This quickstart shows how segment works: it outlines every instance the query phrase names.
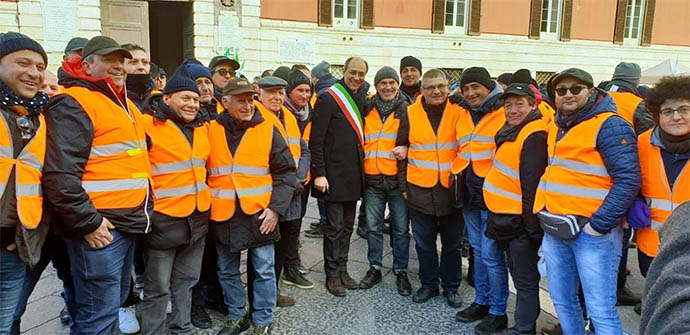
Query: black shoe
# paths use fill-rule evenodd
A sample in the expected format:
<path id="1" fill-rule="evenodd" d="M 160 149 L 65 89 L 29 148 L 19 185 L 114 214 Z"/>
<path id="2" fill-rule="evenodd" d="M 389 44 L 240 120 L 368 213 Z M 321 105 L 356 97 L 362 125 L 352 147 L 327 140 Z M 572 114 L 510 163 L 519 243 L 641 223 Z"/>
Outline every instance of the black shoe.
<path id="1" fill-rule="evenodd" d="M 381 282 L 382 278 L 382 274 L 381 271 L 373 267 L 371 267 L 367 272 L 364 278 L 360 281 L 359 286 L 360 289 L 369 289 Z"/>
<path id="2" fill-rule="evenodd" d="M 552 325 L 546 328 L 542 328 L 541 333 L 543 335 L 562 335 L 563 333 L 560 323 L 556 323 L 555 325 Z"/>
<path id="3" fill-rule="evenodd" d="M 459 308 L 462 304 L 462 299 L 458 293 L 457 290 L 449 291 L 444 290 L 443 294 L 447 301 L 448 305 L 454 308 Z"/>
<path id="4" fill-rule="evenodd" d="M 66 306 L 64 306 L 59 315 L 61 323 L 65 325 L 67 325 L 70 323 L 71 319 L 69 312 Z"/>
<path id="5" fill-rule="evenodd" d="M 196 327 L 202 329 L 208 329 L 212 327 L 212 321 L 209 315 L 203 306 L 197 305 L 192 305 L 191 310 L 191 323 Z"/>
<path id="6" fill-rule="evenodd" d="M 323 227 L 320 225 L 315 228 L 312 229 L 305 232 L 305 236 L 307 237 L 314 238 L 323 238 L 324 234 L 323 231 Z"/>
<path id="7" fill-rule="evenodd" d="M 641 303 L 637 303 L 639 304 L 636 304 L 634 308 L 634 312 L 638 315 L 641 315 Z"/>
<path id="8" fill-rule="evenodd" d="M 364 239 L 367 239 L 367 234 L 362 227 L 358 225 L 358 228 L 356 230 L 357 235 Z"/>
<path id="9" fill-rule="evenodd" d="M 475 328 L 475 334 L 479 334 L 481 335 L 486 334 L 490 334 L 501 331 L 507 328 L 507 322 L 508 320 L 506 315 L 499 316 L 488 314 L 488 316 L 483 319 Z"/>
<path id="10" fill-rule="evenodd" d="M 226 320 L 224 323 L 224 327 L 219 331 L 217 335 L 237 335 L 246 330 L 249 329 L 250 325 L 249 318 L 249 314 L 246 314 L 244 317 L 238 320 Z"/>
<path id="11" fill-rule="evenodd" d="M 272 323 L 267 324 L 269 325 L 261 326 L 254 326 L 254 328 L 252 332 L 252 335 L 266 335 L 271 334 L 272 330 Z"/>
<path id="12" fill-rule="evenodd" d="M 429 300 L 430 298 L 435 297 L 439 295 L 439 291 L 438 289 L 434 290 L 428 289 L 430 288 L 421 287 L 413 296 L 412 300 L 416 303 L 423 303 Z"/>
<path id="13" fill-rule="evenodd" d="M 307 279 L 301 274 L 296 266 L 290 266 L 285 268 L 282 279 L 283 284 L 289 285 L 303 289 L 312 289 L 315 285 Z"/>
<path id="14" fill-rule="evenodd" d="M 398 270 L 396 273 L 396 284 L 398 291 L 398 293 L 402 296 L 409 296 L 411 293 L 411 285 L 409 281 L 407 276 L 407 272 L 404 270 Z"/>
<path id="15" fill-rule="evenodd" d="M 484 318 L 488 315 L 489 307 L 488 305 L 480 305 L 473 302 L 470 306 L 463 310 L 459 311 L 456 315 L 456 320 L 460 322 L 467 323 L 473 322 Z"/>
<path id="16" fill-rule="evenodd" d="M 641 297 L 635 294 L 625 286 L 620 289 L 618 289 L 616 293 L 617 297 L 617 304 L 615 305 L 622 306 L 633 306 L 641 302 Z"/>

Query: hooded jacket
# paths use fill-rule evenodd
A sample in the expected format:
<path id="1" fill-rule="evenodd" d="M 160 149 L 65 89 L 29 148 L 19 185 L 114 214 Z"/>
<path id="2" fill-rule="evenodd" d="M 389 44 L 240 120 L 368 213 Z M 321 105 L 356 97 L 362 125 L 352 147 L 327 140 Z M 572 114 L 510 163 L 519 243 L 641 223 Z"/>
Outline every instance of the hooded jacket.
<path id="1" fill-rule="evenodd" d="M 94 136 L 94 125 L 79 101 L 66 94 L 59 94 L 52 99 L 47 107 L 46 116 L 47 135 L 46 154 L 42 184 L 45 198 L 49 200 L 61 218 L 55 226 L 56 233 L 65 236 L 81 236 L 91 233 L 99 227 L 104 216 L 120 231 L 130 233 L 145 233 L 149 227 L 149 219 L 153 212 L 153 198 L 149 196 L 135 208 L 96 210 L 89 196 L 82 186 L 82 177 L 89 157 Z M 94 94 L 103 95 L 117 104 L 129 106 L 125 88 L 118 91 L 110 78 L 96 78 L 87 76 L 81 66 L 81 57 L 74 57 L 71 61 L 63 63 L 64 78 L 59 79 L 59 84 L 67 88 L 74 86 L 86 88 Z M 127 112 L 131 114 L 140 113 L 136 108 Z"/>

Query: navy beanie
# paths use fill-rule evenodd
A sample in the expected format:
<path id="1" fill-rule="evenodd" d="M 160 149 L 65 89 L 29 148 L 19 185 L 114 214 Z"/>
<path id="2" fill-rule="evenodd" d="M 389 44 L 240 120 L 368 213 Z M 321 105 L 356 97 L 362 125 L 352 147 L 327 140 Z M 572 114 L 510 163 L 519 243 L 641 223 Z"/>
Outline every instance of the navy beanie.
<path id="1" fill-rule="evenodd" d="M 278 77 L 286 81 L 287 83 L 288 79 L 290 70 L 291 69 L 286 66 L 281 66 L 274 70 L 272 76 Z"/>
<path id="2" fill-rule="evenodd" d="M 496 84 L 491 78 L 489 72 L 483 67 L 470 67 L 462 72 L 460 81 L 462 89 L 467 83 L 476 82 L 486 87 L 487 89 L 492 90 L 494 89 Z"/>
<path id="3" fill-rule="evenodd" d="M 191 79 L 195 81 L 201 77 L 205 77 L 212 80 L 212 75 L 208 68 L 204 66 L 197 60 L 193 58 L 187 58 L 183 63 L 190 76 Z"/>
<path id="4" fill-rule="evenodd" d="M 184 64 L 179 67 L 167 81 L 162 93 L 165 94 L 170 94 L 181 91 L 191 91 L 200 94 L 198 87 L 195 81 L 192 77 L 185 64 Z"/>
<path id="5" fill-rule="evenodd" d="M 48 58 L 46 53 L 42 46 L 38 42 L 23 34 L 16 32 L 8 32 L 0 34 L 0 59 L 11 53 L 22 50 L 30 50 L 39 53 L 42 57 L 46 65 L 48 64 Z"/>

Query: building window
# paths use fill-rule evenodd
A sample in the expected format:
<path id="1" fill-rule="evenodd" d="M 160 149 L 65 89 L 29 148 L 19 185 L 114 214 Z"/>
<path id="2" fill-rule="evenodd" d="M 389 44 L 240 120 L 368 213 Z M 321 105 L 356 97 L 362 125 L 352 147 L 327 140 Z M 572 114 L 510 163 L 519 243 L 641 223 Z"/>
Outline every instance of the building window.
<path id="1" fill-rule="evenodd" d="M 542 3 L 541 28 L 541 33 L 557 33 L 558 31 L 561 13 L 561 0 L 543 0 Z"/>
<path id="2" fill-rule="evenodd" d="M 642 24 L 642 18 L 643 0 L 629 0 L 626 11 L 625 32 L 625 39 L 638 39 Z"/>
<path id="3" fill-rule="evenodd" d="M 445 19 L 445 25 L 455 27 L 464 27 L 465 25 L 466 12 L 467 8 L 466 3 L 467 0 L 446 0 Z"/>
<path id="4" fill-rule="evenodd" d="M 358 27 L 359 9 L 359 0 L 333 0 L 333 9 L 334 25 L 352 27 Z"/>
<path id="5" fill-rule="evenodd" d="M 538 84 L 543 85 L 541 84 L 545 85 L 548 81 L 555 73 L 555 72 L 540 71 L 536 71 L 535 80 Z"/>

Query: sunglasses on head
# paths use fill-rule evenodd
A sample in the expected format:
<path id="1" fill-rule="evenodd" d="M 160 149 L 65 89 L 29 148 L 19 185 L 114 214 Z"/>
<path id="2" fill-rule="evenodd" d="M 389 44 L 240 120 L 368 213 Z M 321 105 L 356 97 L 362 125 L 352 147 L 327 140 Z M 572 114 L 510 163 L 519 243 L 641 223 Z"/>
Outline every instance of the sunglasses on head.
<path id="1" fill-rule="evenodd" d="M 573 85 L 575 86 L 568 87 L 556 88 L 555 91 L 557 95 L 561 96 L 565 96 L 569 90 L 573 95 L 578 95 L 583 89 L 587 89 L 587 87 L 586 86 L 578 85 Z"/>
<path id="2" fill-rule="evenodd" d="M 31 120 L 25 116 L 21 116 L 17 118 L 16 119 L 16 124 L 19 129 L 21 134 L 21 138 L 24 140 L 30 139 L 33 137 L 33 133 L 34 129 L 33 124 Z"/>

